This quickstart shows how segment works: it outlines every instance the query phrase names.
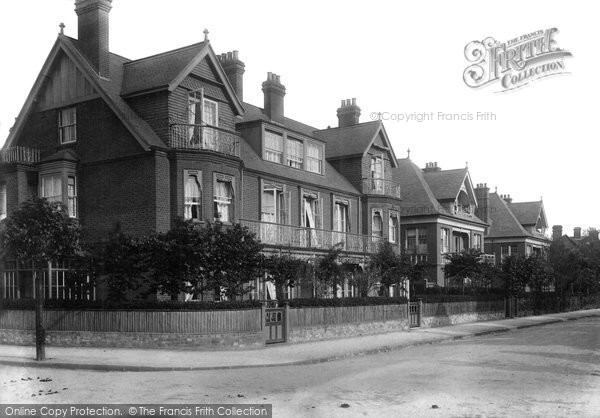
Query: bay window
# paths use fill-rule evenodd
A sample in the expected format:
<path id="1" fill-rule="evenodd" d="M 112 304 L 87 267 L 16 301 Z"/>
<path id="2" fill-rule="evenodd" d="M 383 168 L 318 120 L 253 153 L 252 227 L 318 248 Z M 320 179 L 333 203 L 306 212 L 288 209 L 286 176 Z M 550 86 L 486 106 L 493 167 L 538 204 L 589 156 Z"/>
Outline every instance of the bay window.
<path id="1" fill-rule="evenodd" d="M 383 237 L 383 218 L 380 210 L 374 210 L 372 213 L 372 235 L 376 237 Z"/>

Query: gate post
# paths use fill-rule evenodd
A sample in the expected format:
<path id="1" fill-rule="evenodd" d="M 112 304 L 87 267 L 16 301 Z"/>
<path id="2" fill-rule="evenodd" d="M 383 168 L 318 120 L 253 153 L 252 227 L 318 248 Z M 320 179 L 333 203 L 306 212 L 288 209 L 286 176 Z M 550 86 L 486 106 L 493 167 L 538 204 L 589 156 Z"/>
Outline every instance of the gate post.
<path id="1" fill-rule="evenodd" d="M 284 316 L 285 314 L 284 324 L 283 337 L 285 342 L 288 342 L 289 328 L 289 302 L 285 301 L 285 307 Z"/>
<path id="2" fill-rule="evenodd" d="M 420 328 L 421 324 L 422 310 L 423 305 L 422 300 L 420 297 L 418 300 L 419 301 L 418 318 L 418 325 Z"/>
<path id="3" fill-rule="evenodd" d="M 264 330 L 266 325 L 265 320 L 266 322 L 266 302 L 262 302 L 261 305 L 261 330 Z"/>

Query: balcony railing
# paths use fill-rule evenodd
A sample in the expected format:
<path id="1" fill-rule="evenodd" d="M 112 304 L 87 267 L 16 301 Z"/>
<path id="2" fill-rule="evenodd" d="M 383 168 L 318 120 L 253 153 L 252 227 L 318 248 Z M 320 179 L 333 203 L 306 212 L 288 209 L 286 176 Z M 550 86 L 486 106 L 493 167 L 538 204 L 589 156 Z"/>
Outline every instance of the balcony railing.
<path id="1" fill-rule="evenodd" d="M 429 252 L 428 248 L 428 244 L 420 244 L 416 245 L 407 246 L 406 251 L 409 254 L 428 254 Z"/>
<path id="2" fill-rule="evenodd" d="M 257 237 L 263 244 L 313 249 L 322 249 L 326 250 L 336 246 L 347 252 L 364 253 L 374 253 L 378 251 L 380 244 L 384 242 L 385 238 L 379 237 L 318 229 L 299 226 L 284 225 L 260 221 L 246 220 L 240 220 L 241 224 L 247 227 L 251 232 L 255 233 Z"/>
<path id="3" fill-rule="evenodd" d="M 0 151 L 0 163 L 11 163 L 34 164 L 40 162 L 40 150 L 21 146 L 17 146 L 15 147 L 11 147 Z"/>
<path id="4" fill-rule="evenodd" d="M 363 178 L 363 193 L 368 194 L 372 194 L 390 196 L 396 198 L 401 198 L 401 193 L 400 186 L 398 183 L 391 180 L 375 178 Z"/>
<path id="5" fill-rule="evenodd" d="M 168 147 L 176 149 L 209 150 L 238 157 L 240 156 L 240 145 L 239 134 L 216 127 L 194 124 L 175 123 L 170 125 L 170 133 L 168 143 Z"/>

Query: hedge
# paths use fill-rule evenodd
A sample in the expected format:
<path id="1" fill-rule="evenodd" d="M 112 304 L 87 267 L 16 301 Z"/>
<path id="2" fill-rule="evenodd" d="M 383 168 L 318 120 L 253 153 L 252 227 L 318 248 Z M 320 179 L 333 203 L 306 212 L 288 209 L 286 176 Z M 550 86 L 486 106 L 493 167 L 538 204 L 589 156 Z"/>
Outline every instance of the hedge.
<path id="1" fill-rule="evenodd" d="M 423 303 L 439 303 L 462 302 L 471 302 L 496 301 L 504 299 L 504 295 L 500 294 L 478 295 L 464 295 L 442 294 L 424 294 L 422 295 L 411 295 L 411 301 L 416 301 L 419 299 L 421 299 Z"/>
<path id="2" fill-rule="evenodd" d="M 260 308 L 262 304 L 258 301 L 223 301 L 219 302 L 207 301 L 180 302 L 178 301 L 135 301 L 121 302 L 99 301 L 47 299 L 43 301 L 45 309 L 66 310 L 146 310 L 161 311 L 165 310 L 172 311 L 201 311 L 224 310 L 234 310 Z M 30 310 L 35 309 L 35 300 L 31 299 L 0 299 L 0 309 L 21 310 Z"/>
<path id="3" fill-rule="evenodd" d="M 407 304 L 407 299 L 403 297 L 367 297 L 365 298 L 330 298 L 326 299 L 310 298 L 293 299 L 284 301 L 283 304 L 288 303 L 289 307 L 293 308 L 312 307 L 333 307 L 356 306 L 388 305 L 399 304 Z"/>

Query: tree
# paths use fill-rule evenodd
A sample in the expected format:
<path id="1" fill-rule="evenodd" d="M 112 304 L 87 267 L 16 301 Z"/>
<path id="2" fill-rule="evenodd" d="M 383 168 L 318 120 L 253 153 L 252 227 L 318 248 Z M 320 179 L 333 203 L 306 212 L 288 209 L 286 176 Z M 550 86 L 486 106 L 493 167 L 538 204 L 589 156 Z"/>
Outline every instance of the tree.
<path id="1" fill-rule="evenodd" d="M 276 253 L 265 258 L 264 266 L 266 270 L 270 275 L 275 285 L 277 300 L 284 300 L 284 289 L 288 287 L 295 287 L 304 268 L 305 263 L 304 261 L 293 257 L 288 253 L 286 254 Z"/>
<path id="2" fill-rule="evenodd" d="M 376 289 L 379 282 L 379 275 L 372 269 L 368 265 L 362 270 L 355 271 L 349 274 L 349 284 L 357 289 L 358 295 L 361 297 L 368 297 L 370 292 Z"/>
<path id="3" fill-rule="evenodd" d="M 390 243 L 386 241 L 381 244 L 377 252 L 371 255 L 369 261 L 369 267 L 378 277 L 380 282 L 387 290 L 394 284 L 398 283 L 401 279 L 401 260 Z"/>
<path id="4" fill-rule="evenodd" d="M 341 252 L 341 248 L 333 247 L 323 256 L 318 259 L 316 263 L 315 275 L 319 286 L 317 290 L 317 297 L 322 296 L 328 289 L 332 289 L 333 297 L 337 299 L 337 289 L 342 280 L 342 275 L 343 271 L 339 261 L 339 256 Z"/>
<path id="5" fill-rule="evenodd" d="M 156 255 L 152 253 L 152 238 L 146 237 L 138 238 L 121 233 L 114 234 L 108 243 L 104 248 L 100 256 L 103 271 L 106 275 L 106 282 L 109 294 L 109 298 L 113 303 L 130 299 L 131 292 L 136 292 L 141 289 L 144 283 L 144 279 L 150 269 L 151 258 Z"/>
<path id="6" fill-rule="evenodd" d="M 81 231 L 78 222 L 70 218 L 62 204 L 58 202 L 50 202 L 43 198 L 34 197 L 30 200 L 23 202 L 19 208 L 3 221 L 0 233 L 0 246 L 3 257 L 13 257 L 19 260 L 32 262 L 33 268 L 33 274 L 36 290 L 36 360 L 45 360 L 45 339 L 42 321 L 43 300 L 44 296 L 41 275 L 37 274 L 38 270 L 46 267 L 51 268 L 52 262 L 57 261 L 64 261 L 80 253 L 80 243 Z"/>
<path id="7" fill-rule="evenodd" d="M 242 295 L 252 290 L 247 284 L 261 275 L 263 268 L 262 244 L 256 240 L 256 236 L 245 227 L 238 224 L 225 227 L 220 221 L 213 224 L 208 224 L 201 230 L 200 245 L 198 252 L 203 261 L 202 267 L 198 274 L 202 281 L 209 288 L 213 289 L 216 295 L 220 295 L 223 289 L 226 296 L 232 298 Z"/>
<path id="8" fill-rule="evenodd" d="M 463 293 L 468 280 L 479 276 L 482 263 L 482 252 L 476 249 L 469 249 L 458 253 L 454 253 L 445 255 L 447 263 L 444 267 L 444 273 L 445 277 L 450 279 L 452 284 L 462 286 Z"/>

